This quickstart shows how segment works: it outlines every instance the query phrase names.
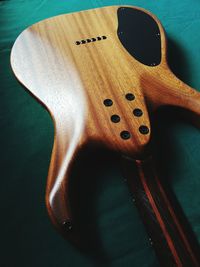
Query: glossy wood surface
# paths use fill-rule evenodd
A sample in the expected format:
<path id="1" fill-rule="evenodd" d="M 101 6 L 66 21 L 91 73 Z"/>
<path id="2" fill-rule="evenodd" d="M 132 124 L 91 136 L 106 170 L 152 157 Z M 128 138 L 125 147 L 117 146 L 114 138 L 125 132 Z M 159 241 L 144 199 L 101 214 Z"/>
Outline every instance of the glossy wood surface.
<path id="1" fill-rule="evenodd" d="M 133 159 L 146 158 L 149 154 L 149 147 L 152 138 L 151 133 L 150 115 L 158 108 L 163 105 L 171 105 L 180 107 L 189 110 L 188 114 L 197 121 L 200 114 L 200 94 L 179 80 L 169 69 L 166 58 L 166 40 L 163 28 L 157 18 L 146 11 L 159 25 L 162 50 L 162 57 L 161 64 L 157 66 L 147 66 L 137 61 L 128 53 L 119 40 L 117 33 L 118 24 L 117 15 L 118 5 L 75 13 L 62 15 L 45 20 L 34 25 L 25 30 L 17 39 L 13 47 L 11 55 L 11 62 L 12 68 L 17 78 L 49 111 L 53 119 L 55 128 L 55 138 L 47 184 L 46 201 L 49 214 L 54 224 L 62 231 L 62 225 L 72 223 L 70 205 L 68 197 L 70 170 L 79 151 L 86 144 L 98 143 Z M 77 41 L 100 37 L 107 37 L 98 41 L 77 45 Z M 134 108 L 142 109 L 143 115 L 139 117 L 133 116 Z M 126 140 L 120 137 L 122 131 L 130 132 L 130 138 Z M 114 124 L 111 120 L 112 115 L 120 115 L 120 122 Z M 139 131 L 140 126 L 146 126 L 149 130 L 145 135 Z M 113 100 L 113 105 L 108 107 L 103 104 L 105 99 Z M 135 99 L 130 101 L 125 98 L 128 93 L 134 94 Z M 76 233 L 69 231 L 69 237 L 75 239 Z"/>

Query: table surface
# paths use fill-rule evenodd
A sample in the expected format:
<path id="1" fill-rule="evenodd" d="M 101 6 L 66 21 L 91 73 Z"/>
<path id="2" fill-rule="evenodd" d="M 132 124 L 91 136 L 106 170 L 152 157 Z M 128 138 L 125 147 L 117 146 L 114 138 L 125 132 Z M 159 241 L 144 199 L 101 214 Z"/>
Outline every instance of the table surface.
<path id="1" fill-rule="evenodd" d="M 169 63 L 171 68 L 178 77 L 194 88 L 200 88 L 199 70 L 200 66 L 200 0 L 185 0 L 181 1 L 165 0 L 156 1 L 150 0 L 121 1 L 107 0 L 62 1 L 38 0 L 31 1 L 25 0 L 0 1 L 0 107 L 0 141 L 1 153 L 0 157 L 1 175 L 0 197 L 1 211 L 0 230 L 1 228 L 0 267 L 46 267 L 75 266 L 88 267 L 93 266 L 130 267 L 154 267 L 158 266 L 156 258 L 136 209 L 132 202 L 128 189 L 122 178 L 122 173 L 114 161 L 110 164 L 106 164 L 106 157 L 102 158 L 103 167 L 97 166 L 97 171 L 83 178 L 85 186 L 80 186 L 80 197 L 83 201 L 82 208 L 86 207 L 85 215 L 82 219 L 86 232 L 90 232 L 90 240 L 86 240 L 89 248 L 88 253 L 79 251 L 60 236 L 53 228 L 47 215 L 44 200 L 46 179 L 53 141 L 54 130 L 51 118 L 45 109 L 32 98 L 29 94 L 16 80 L 11 70 L 9 59 L 12 46 L 16 38 L 25 28 L 38 21 L 55 15 L 109 5 L 131 5 L 143 7 L 156 15 L 162 23 L 166 31 L 168 39 Z M 169 182 L 199 241 L 200 239 L 200 200 L 199 196 L 200 184 L 200 134 L 199 130 L 179 119 L 174 111 L 168 112 L 164 111 L 158 116 L 157 143 L 157 152 L 164 178 Z"/>

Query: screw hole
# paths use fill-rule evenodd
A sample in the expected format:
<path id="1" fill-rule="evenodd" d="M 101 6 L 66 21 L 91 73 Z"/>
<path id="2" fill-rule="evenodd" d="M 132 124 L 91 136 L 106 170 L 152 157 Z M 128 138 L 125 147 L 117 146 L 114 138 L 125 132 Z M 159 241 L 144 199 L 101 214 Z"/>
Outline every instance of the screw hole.
<path id="1" fill-rule="evenodd" d="M 131 93 L 127 93 L 125 96 L 127 100 L 131 101 L 135 99 L 135 96 Z"/>
<path id="2" fill-rule="evenodd" d="M 143 113 L 141 109 L 137 108 L 133 110 L 133 112 L 134 116 L 139 117 L 143 115 Z"/>
<path id="3" fill-rule="evenodd" d="M 122 131 L 120 134 L 121 138 L 125 140 L 128 140 L 131 136 L 129 132 L 127 131 Z"/>
<path id="4" fill-rule="evenodd" d="M 72 229 L 72 225 L 71 221 L 65 221 L 63 222 L 63 226 L 67 231 L 71 231 Z"/>
<path id="5" fill-rule="evenodd" d="M 143 125 L 142 124 L 139 128 L 140 133 L 145 135 L 149 133 L 149 128 L 147 126 Z"/>
<path id="6" fill-rule="evenodd" d="M 111 116 L 111 120 L 113 123 L 117 123 L 120 122 L 120 117 L 117 115 L 115 114 Z"/>
<path id="7" fill-rule="evenodd" d="M 103 103 L 104 103 L 104 105 L 108 107 L 113 105 L 113 101 L 110 99 L 105 99 Z"/>

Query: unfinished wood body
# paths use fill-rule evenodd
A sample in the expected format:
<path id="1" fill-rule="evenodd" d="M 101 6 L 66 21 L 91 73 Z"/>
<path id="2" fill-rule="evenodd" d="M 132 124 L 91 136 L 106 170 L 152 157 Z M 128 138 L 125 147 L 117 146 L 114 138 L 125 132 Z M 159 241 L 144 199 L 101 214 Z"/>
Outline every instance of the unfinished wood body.
<path id="1" fill-rule="evenodd" d="M 115 151 L 134 159 L 145 158 L 151 138 L 151 126 L 149 118 L 149 112 L 153 112 L 162 105 L 172 105 L 184 108 L 194 115 L 200 116 L 200 94 L 181 81 L 169 70 L 166 58 L 166 43 L 164 31 L 158 19 L 144 9 L 134 8 L 145 12 L 155 20 L 159 26 L 161 42 L 161 63 L 156 66 L 148 66 L 141 63 L 128 53 L 120 41 L 117 34 L 118 24 L 117 12 L 119 5 L 85 11 L 57 16 L 37 23 L 25 30 L 17 39 L 13 47 L 11 55 L 11 63 L 13 71 L 18 79 L 49 111 L 54 122 L 55 130 L 54 144 L 48 177 L 46 199 L 47 206 L 51 219 L 59 228 L 64 223 L 71 220 L 70 204 L 68 198 L 68 182 L 71 167 L 79 150 L 84 144 L 95 143 L 101 144 Z M 142 115 L 136 116 L 132 112 L 136 109 L 142 110 Z"/>

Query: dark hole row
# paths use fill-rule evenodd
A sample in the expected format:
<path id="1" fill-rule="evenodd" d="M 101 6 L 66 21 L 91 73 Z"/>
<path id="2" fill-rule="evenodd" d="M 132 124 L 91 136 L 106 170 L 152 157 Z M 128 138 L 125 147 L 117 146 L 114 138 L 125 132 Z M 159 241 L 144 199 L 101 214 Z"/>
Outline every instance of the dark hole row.
<path id="1" fill-rule="evenodd" d="M 129 101 L 133 101 L 135 98 L 134 94 L 130 93 L 127 93 L 125 96 L 125 98 Z M 113 101 L 110 99 L 105 99 L 104 101 L 104 105 L 108 107 L 113 105 Z"/>
<path id="2" fill-rule="evenodd" d="M 107 37 L 105 36 L 97 36 L 99 37 L 85 39 L 85 40 L 76 41 L 76 45 L 84 44 L 88 43 L 102 40 L 107 39 Z"/>
<path id="3" fill-rule="evenodd" d="M 125 140 L 130 139 L 131 135 L 129 131 L 124 130 L 124 132 L 123 130 L 120 134 L 121 138 Z M 149 129 L 146 125 L 142 125 L 139 127 L 139 131 L 140 133 L 145 135 L 149 133 Z"/>
<path id="4" fill-rule="evenodd" d="M 141 109 L 137 108 L 136 107 L 133 111 L 134 116 L 139 117 L 141 117 L 143 115 L 143 111 Z M 115 114 L 111 116 L 111 120 L 113 123 L 117 123 L 120 122 L 120 116 L 116 114 Z"/>

